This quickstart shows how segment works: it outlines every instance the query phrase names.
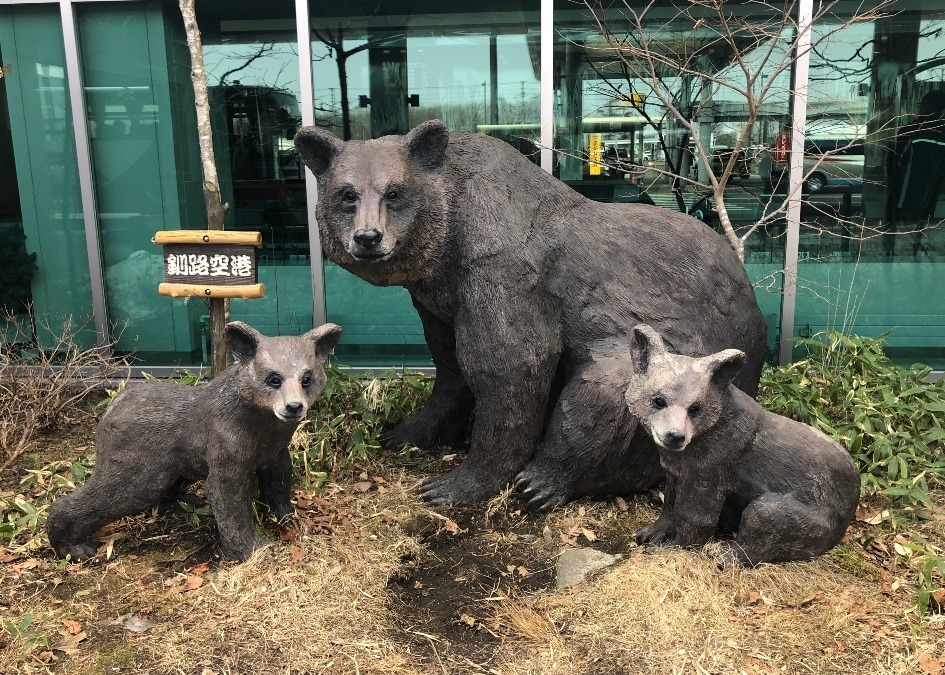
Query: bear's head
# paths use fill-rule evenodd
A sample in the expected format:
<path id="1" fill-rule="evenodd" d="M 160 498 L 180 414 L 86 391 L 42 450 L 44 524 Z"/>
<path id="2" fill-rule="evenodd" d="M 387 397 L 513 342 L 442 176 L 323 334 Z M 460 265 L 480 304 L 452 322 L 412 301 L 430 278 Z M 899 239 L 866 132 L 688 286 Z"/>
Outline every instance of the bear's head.
<path id="1" fill-rule="evenodd" d="M 240 399 L 253 407 L 271 411 L 281 421 L 297 424 L 304 418 L 308 410 L 324 389 L 326 382 L 324 364 L 341 335 L 341 327 L 331 323 L 320 326 L 300 336 L 266 337 L 247 324 L 237 321 L 226 324 L 224 335 L 226 342 L 236 359 L 238 366 L 237 375 Z"/>
<path id="2" fill-rule="evenodd" d="M 715 426 L 719 420 L 729 384 L 745 364 L 745 353 L 735 349 L 725 350 L 706 357 L 694 358 L 669 352 L 661 336 L 648 325 L 639 324 L 631 332 L 630 355 L 634 376 L 625 393 L 625 398 L 630 411 L 635 415 L 659 447 L 671 451 L 682 451 L 696 437 Z"/>
<path id="3" fill-rule="evenodd" d="M 294 139 L 301 158 L 318 180 L 317 218 L 324 250 L 331 260 L 373 283 L 381 285 L 403 284 L 425 277 L 436 262 L 442 261 L 448 231 L 449 205 L 449 187 L 442 170 L 449 139 L 448 129 L 438 119 L 422 123 L 404 136 L 389 136 L 373 140 L 344 142 L 325 130 L 310 126 L 302 128 Z"/>

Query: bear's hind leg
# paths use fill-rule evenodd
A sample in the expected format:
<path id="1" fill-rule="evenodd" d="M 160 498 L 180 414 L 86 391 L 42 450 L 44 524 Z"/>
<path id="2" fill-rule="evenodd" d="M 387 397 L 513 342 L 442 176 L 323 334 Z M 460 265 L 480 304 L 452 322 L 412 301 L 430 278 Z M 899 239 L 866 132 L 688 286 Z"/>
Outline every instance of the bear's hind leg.
<path id="1" fill-rule="evenodd" d="M 399 425 L 382 436 L 382 443 L 386 449 L 399 450 L 409 444 L 423 450 L 429 450 L 441 445 L 447 445 L 461 439 L 467 428 L 475 404 L 474 397 L 460 370 L 456 355 L 455 335 L 452 327 L 435 317 L 415 299 L 414 303 L 423 324 L 426 341 L 436 367 L 436 376 L 431 394 L 421 410 Z"/>
<path id="2" fill-rule="evenodd" d="M 643 434 L 637 434 L 638 422 L 628 409 L 623 395 L 629 381 L 629 359 L 608 358 L 589 364 L 578 371 L 563 389 L 545 430 L 544 438 L 534 458 L 516 477 L 515 484 L 531 510 L 547 510 L 582 496 L 636 492 L 654 486 L 663 476 L 656 446 Z"/>
<path id="3" fill-rule="evenodd" d="M 724 563 L 735 557 L 743 566 L 753 566 L 763 563 L 809 560 L 827 551 L 842 538 L 843 532 L 831 524 L 828 518 L 813 507 L 803 504 L 790 495 L 768 493 L 751 502 L 742 513 L 740 525 L 735 539 L 723 543 L 723 554 L 720 563 Z"/>
<path id="4" fill-rule="evenodd" d="M 143 512 L 158 503 L 174 482 L 171 478 L 164 480 L 159 476 L 141 471 L 132 476 L 119 474 L 102 477 L 101 471 L 94 474 L 86 484 L 71 494 L 55 501 L 50 510 L 47 522 L 47 532 L 51 544 L 59 557 L 71 556 L 74 561 L 86 560 L 96 554 L 99 546 L 90 538 L 99 528 L 124 516 Z"/>

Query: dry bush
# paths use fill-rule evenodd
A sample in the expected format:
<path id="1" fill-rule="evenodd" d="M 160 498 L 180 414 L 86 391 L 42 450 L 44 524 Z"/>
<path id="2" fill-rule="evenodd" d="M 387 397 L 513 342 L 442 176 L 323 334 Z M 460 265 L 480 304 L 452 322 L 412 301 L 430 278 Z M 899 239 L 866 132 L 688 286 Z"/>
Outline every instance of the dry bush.
<path id="1" fill-rule="evenodd" d="M 0 472 L 7 468 L 28 449 L 37 436 L 77 422 L 91 415 L 84 404 L 90 391 L 102 389 L 128 366 L 126 359 L 111 355 L 108 346 L 87 348 L 80 346 L 77 336 L 78 331 L 68 319 L 61 330 L 54 331 L 40 324 L 40 330 L 51 338 L 51 343 L 39 344 L 35 337 L 36 331 L 30 315 L 22 316 L 6 312 L 0 319 L 7 327 L 7 336 L 17 336 L 0 345 L 0 448 L 3 454 L 0 458 Z"/>

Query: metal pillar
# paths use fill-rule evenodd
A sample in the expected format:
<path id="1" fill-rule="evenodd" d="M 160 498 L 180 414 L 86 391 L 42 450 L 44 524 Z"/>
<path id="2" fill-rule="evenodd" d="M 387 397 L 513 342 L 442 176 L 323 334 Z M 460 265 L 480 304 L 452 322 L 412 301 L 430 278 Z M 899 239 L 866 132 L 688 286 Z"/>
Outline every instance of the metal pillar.
<path id="1" fill-rule="evenodd" d="M 68 93 L 73 125 L 86 242 L 97 345 L 109 350 L 110 338 L 98 222 L 98 214 L 93 183 L 93 172 L 86 115 L 86 106 L 83 81 L 79 58 L 77 32 L 73 5 L 70 0 L 60 0 L 59 4 L 61 17 L 66 69 L 69 89 Z"/>
<path id="2" fill-rule="evenodd" d="M 318 325 L 325 323 L 327 319 L 324 282 L 322 251 L 315 210 L 318 197 L 317 182 L 315 177 L 307 167 L 304 169 L 310 254 L 310 267 L 313 304 L 313 324 Z M 314 125 L 314 90 L 312 66 L 309 9 L 307 0 L 295 0 L 296 15 L 300 86 L 300 106 L 303 125 L 308 126 Z"/>
<path id="3" fill-rule="evenodd" d="M 795 69 L 789 178 L 784 274 L 782 290 L 779 363 L 786 364 L 791 362 L 793 355 L 793 345 L 797 283 L 799 236 L 803 174 L 804 144 L 808 97 L 811 31 L 813 8 L 813 0 L 801 0 L 798 11 L 798 30 L 794 65 Z"/>

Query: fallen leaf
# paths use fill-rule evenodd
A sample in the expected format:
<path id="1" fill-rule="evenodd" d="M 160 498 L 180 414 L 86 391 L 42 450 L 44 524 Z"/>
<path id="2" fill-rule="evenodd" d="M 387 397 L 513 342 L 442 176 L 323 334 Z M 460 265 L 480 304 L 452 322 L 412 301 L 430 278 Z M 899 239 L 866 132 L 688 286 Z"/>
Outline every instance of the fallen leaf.
<path id="1" fill-rule="evenodd" d="M 296 563 L 306 555 L 303 549 L 297 545 L 291 545 L 289 548 L 290 558 L 292 563 Z"/>
<path id="2" fill-rule="evenodd" d="M 936 608 L 940 610 L 945 608 L 945 589 L 941 589 L 930 593 L 930 601 Z"/>
<path id="3" fill-rule="evenodd" d="M 5 564 L 17 560 L 18 556 L 14 554 L 4 554 L 0 556 L 0 564 Z"/>
<path id="4" fill-rule="evenodd" d="M 15 573 L 36 568 L 40 565 L 40 561 L 33 558 L 29 558 L 10 567 L 10 571 Z"/>
<path id="5" fill-rule="evenodd" d="M 597 540 L 596 534 L 592 530 L 585 528 L 581 528 L 581 532 L 584 536 L 589 542 L 593 542 Z"/>
<path id="6" fill-rule="evenodd" d="M 364 481 L 356 483 L 352 486 L 355 491 L 364 493 L 370 490 L 373 485 L 370 481 Z"/>
<path id="7" fill-rule="evenodd" d="M 88 636 L 85 632 L 80 632 L 73 635 L 69 635 L 63 638 L 58 644 L 54 645 L 52 649 L 61 652 L 72 655 L 78 652 L 77 645 Z"/>
<path id="8" fill-rule="evenodd" d="M 917 660 L 919 668 L 925 673 L 940 673 L 942 670 L 942 663 L 930 653 L 924 651 L 920 648 L 917 652 Z"/>
<path id="9" fill-rule="evenodd" d="M 624 513 L 628 512 L 629 508 L 627 502 L 623 498 L 619 496 L 615 498 L 615 502 L 619 510 Z"/>
<path id="10" fill-rule="evenodd" d="M 189 572 L 190 574 L 199 576 L 205 574 L 209 569 L 209 562 L 204 562 L 191 569 Z"/>
<path id="11" fill-rule="evenodd" d="M 204 579 L 198 575 L 188 574 L 172 591 L 177 593 L 195 590 L 203 585 Z"/>
<path id="12" fill-rule="evenodd" d="M 69 635 L 76 635 L 82 632 L 82 627 L 80 623 L 76 621 L 68 619 L 62 619 L 61 621 L 66 630 Z"/>
<path id="13" fill-rule="evenodd" d="M 383 477 L 379 476 L 374 476 L 372 480 L 376 483 L 382 484 L 386 482 L 386 481 Z"/>

